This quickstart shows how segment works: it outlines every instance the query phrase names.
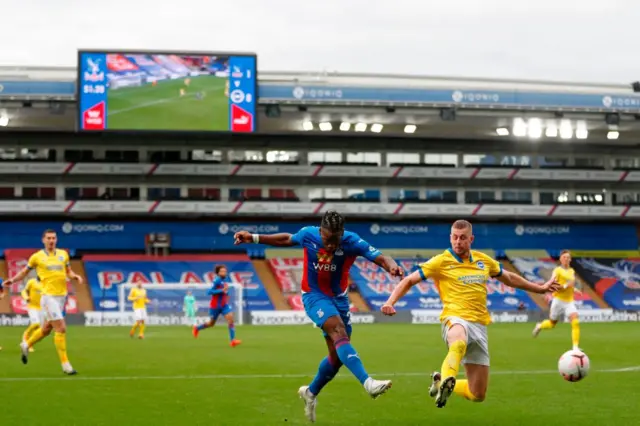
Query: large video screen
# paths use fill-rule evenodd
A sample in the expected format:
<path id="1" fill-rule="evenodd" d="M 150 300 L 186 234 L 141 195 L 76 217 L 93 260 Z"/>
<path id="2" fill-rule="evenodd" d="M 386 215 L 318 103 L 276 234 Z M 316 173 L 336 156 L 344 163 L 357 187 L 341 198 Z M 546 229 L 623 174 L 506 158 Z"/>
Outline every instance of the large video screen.
<path id="1" fill-rule="evenodd" d="M 256 130 L 257 63 L 256 54 L 198 54 L 79 51 L 78 82 L 79 130 L 84 131 L 209 131 L 252 132 Z"/>

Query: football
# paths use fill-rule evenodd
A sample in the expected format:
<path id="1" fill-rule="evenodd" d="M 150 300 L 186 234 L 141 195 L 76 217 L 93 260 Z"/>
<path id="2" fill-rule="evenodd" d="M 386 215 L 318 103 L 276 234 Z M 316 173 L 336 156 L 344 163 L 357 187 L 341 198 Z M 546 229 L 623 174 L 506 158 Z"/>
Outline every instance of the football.
<path id="1" fill-rule="evenodd" d="M 587 376 L 590 368 L 590 361 L 588 357 L 584 352 L 577 350 L 571 350 L 563 353 L 558 362 L 558 371 L 565 380 L 572 382 L 576 382 L 581 380 Z"/>

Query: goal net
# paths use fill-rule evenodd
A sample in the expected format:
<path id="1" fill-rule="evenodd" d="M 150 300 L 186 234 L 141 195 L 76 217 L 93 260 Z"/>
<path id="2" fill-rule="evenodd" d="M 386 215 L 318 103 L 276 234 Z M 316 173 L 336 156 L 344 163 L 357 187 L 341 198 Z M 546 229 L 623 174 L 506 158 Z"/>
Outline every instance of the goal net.
<path id="1" fill-rule="evenodd" d="M 143 284 L 143 288 L 147 291 L 147 298 L 151 301 L 147 305 L 147 314 L 161 316 L 185 316 L 184 309 L 184 299 L 189 289 L 196 300 L 196 316 L 201 317 L 208 317 L 211 296 L 206 293 L 212 286 L 208 284 L 189 284 L 168 283 L 164 284 Z M 236 283 L 228 283 L 228 302 L 233 311 L 235 324 L 243 325 L 244 297 L 243 286 Z M 129 293 L 137 284 L 126 283 L 119 286 L 118 305 L 120 312 L 132 312 L 132 302 L 128 300 Z"/>

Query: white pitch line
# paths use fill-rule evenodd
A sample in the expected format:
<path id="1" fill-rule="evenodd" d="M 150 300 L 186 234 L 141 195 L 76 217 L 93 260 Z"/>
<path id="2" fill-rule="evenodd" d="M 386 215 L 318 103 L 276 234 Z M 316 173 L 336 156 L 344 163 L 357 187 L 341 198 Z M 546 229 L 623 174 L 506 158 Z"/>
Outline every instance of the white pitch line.
<path id="1" fill-rule="evenodd" d="M 19 382 L 42 381 L 58 381 L 62 380 L 73 381 L 124 381 L 147 380 L 195 380 L 238 379 L 295 379 L 310 378 L 314 375 L 306 374 L 247 374 L 227 375 L 222 374 L 218 375 L 184 375 L 162 376 L 83 376 L 81 375 L 73 377 L 18 377 L 0 378 L 0 382 Z M 531 375 L 558 374 L 557 370 L 524 370 L 520 371 L 514 370 L 510 371 L 506 370 L 502 371 L 498 370 L 490 373 L 492 375 Z M 373 377 L 379 377 L 383 378 L 394 377 L 416 377 L 423 376 L 428 379 L 430 373 L 424 372 L 399 372 L 395 373 L 380 373 L 372 374 Z M 615 373 L 636 372 L 640 372 L 640 366 L 632 366 L 623 368 L 595 370 L 598 373 Z M 336 379 L 351 377 L 348 374 L 340 374 Z"/>

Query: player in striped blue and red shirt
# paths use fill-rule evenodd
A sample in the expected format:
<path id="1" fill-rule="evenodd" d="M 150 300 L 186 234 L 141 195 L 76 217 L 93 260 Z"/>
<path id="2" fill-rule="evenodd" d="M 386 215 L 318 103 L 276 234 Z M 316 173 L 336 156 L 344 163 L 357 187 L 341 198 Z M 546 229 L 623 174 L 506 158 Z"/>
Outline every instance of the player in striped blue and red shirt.
<path id="1" fill-rule="evenodd" d="M 302 299 L 306 313 L 316 325 L 322 329 L 330 354 L 321 361 L 316 377 L 309 386 L 304 386 L 299 389 L 299 396 L 305 401 L 305 414 L 309 420 L 315 421 L 316 397 L 324 386 L 333 379 L 342 365 L 346 366 L 364 387 L 371 397 L 376 398 L 391 388 L 391 380 L 375 380 L 368 375 L 356 351 L 350 343 L 351 328 L 348 292 L 350 268 L 358 256 L 362 256 L 378 265 L 394 276 L 403 277 L 403 271 L 392 258 L 386 256 L 354 233 L 344 229 L 344 218 L 336 211 L 327 211 L 323 216 L 320 227 L 309 226 L 303 228 L 295 234 L 282 233 L 269 235 L 259 235 L 241 231 L 235 234 L 235 243 L 257 243 L 280 247 L 302 246 L 304 255 L 304 260 L 302 284 Z"/>
<path id="2" fill-rule="evenodd" d="M 215 269 L 216 276 L 211 289 L 206 292 L 211 295 L 210 308 L 210 320 L 203 324 L 193 327 L 193 335 L 197 338 L 200 331 L 206 328 L 213 327 L 218 317 L 222 314 L 226 320 L 228 325 L 230 344 L 233 348 L 242 342 L 235 338 L 235 331 L 233 314 L 232 309 L 229 303 L 228 294 L 228 275 L 227 268 L 223 265 L 217 265 Z"/>

